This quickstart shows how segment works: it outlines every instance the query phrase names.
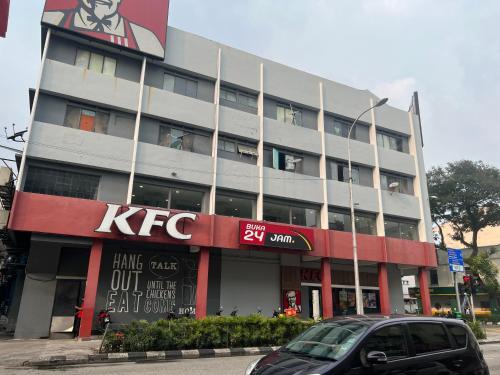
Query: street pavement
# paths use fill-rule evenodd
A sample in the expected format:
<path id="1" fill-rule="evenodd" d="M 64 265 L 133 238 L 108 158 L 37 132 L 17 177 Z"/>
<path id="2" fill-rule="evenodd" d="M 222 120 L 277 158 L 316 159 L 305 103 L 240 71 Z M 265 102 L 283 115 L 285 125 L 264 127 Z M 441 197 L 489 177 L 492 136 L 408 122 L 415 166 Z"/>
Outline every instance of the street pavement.
<path id="1" fill-rule="evenodd" d="M 96 375 L 100 374 L 111 375 L 129 375 L 127 374 L 156 375 L 160 374 L 169 375 L 176 375 L 180 374 L 193 375 L 243 375 L 247 365 L 252 361 L 260 357 L 237 357 L 205 359 L 169 361 L 150 363 L 132 363 L 109 364 L 86 366 L 75 366 L 41 370 L 42 369 L 20 368 L 8 367 L 0 368 L 0 374 L 11 375 L 47 375 L 51 374 L 66 375 Z M 500 374 L 500 344 L 489 344 L 481 346 L 489 366 L 491 375 Z"/>

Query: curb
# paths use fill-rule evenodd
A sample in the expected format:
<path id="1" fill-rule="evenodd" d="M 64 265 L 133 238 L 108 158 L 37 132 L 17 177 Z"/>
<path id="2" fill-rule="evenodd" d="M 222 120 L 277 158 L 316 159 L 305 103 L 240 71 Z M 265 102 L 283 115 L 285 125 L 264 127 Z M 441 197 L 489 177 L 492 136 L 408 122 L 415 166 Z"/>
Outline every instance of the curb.
<path id="1" fill-rule="evenodd" d="M 498 340 L 484 341 L 478 341 L 480 345 L 498 344 L 500 344 L 500 339 L 496 339 Z"/>
<path id="2" fill-rule="evenodd" d="M 22 366 L 33 367 L 47 367 L 62 366 L 124 362 L 137 362 L 154 361 L 171 360 L 188 359 L 213 358 L 243 356 L 266 355 L 279 349 L 279 347 L 252 347 L 248 348 L 214 349 L 184 350 L 163 351 L 145 352 L 113 353 L 83 355 L 75 356 L 53 356 L 24 362 Z"/>

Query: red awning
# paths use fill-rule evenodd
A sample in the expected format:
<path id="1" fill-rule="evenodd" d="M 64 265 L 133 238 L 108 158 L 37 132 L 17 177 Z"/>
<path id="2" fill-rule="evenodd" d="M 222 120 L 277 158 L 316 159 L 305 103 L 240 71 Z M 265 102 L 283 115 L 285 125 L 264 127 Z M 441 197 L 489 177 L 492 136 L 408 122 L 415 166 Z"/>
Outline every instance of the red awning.
<path id="1" fill-rule="evenodd" d="M 8 23 L 9 11 L 10 0 L 0 0 L 0 37 L 5 37 L 6 35 Z"/>

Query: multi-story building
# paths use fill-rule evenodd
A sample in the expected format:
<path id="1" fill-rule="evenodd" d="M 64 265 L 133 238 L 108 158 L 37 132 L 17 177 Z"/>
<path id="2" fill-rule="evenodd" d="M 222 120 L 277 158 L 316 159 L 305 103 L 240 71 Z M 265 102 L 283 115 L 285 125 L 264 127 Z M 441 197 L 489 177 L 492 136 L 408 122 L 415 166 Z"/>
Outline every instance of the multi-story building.
<path id="1" fill-rule="evenodd" d="M 319 77 L 174 28 L 168 27 L 165 58 L 161 60 L 140 56 L 120 47 L 61 30 L 43 28 L 44 41 L 39 84 L 34 91 L 31 123 L 9 226 L 29 252 L 16 329 L 16 337 L 44 337 L 72 330 L 74 308 L 84 296 L 80 336 L 89 336 L 96 311 L 109 306 L 113 322 L 165 318 L 168 312 L 203 316 L 216 313 L 222 306 L 226 315 L 236 308 L 241 316 L 258 312 L 271 316 L 274 309 L 296 303 L 303 318 L 313 316 L 313 295 L 321 294 L 320 316 L 355 312 L 353 259 L 349 206 L 347 133 L 352 120 L 379 100 L 374 94 Z M 351 142 L 360 278 L 366 312 L 404 312 L 401 273 L 419 275 L 424 312 L 431 313 L 427 287 L 428 269 L 436 266 L 423 159 L 420 121 L 415 104 L 409 112 L 388 105 L 368 111 L 356 126 Z"/>

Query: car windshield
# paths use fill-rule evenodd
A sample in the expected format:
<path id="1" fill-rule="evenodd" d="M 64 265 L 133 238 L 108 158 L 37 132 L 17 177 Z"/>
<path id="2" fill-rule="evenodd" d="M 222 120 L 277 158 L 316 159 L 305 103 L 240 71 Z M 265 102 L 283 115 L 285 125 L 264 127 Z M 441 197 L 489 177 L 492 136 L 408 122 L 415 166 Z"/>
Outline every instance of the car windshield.
<path id="1" fill-rule="evenodd" d="M 340 358 L 353 347 L 360 337 L 369 327 L 366 323 L 358 321 L 344 322 L 331 322 L 319 324 L 312 327 L 297 337 L 284 347 L 286 351 L 317 358 L 336 360 Z"/>

